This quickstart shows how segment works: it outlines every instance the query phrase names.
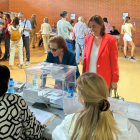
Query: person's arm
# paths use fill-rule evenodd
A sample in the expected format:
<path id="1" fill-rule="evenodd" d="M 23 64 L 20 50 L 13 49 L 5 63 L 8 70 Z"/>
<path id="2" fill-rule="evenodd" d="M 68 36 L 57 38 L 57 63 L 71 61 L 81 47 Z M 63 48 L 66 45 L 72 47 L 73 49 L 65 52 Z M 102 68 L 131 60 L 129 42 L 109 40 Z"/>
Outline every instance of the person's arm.
<path id="1" fill-rule="evenodd" d="M 114 39 L 109 42 L 110 49 L 109 47 L 110 51 L 109 53 L 110 55 L 111 72 L 111 77 L 112 75 L 111 80 L 111 88 L 113 89 L 117 89 L 117 83 L 119 79 L 119 74 L 118 59 L 118 51 L 117 44 L 115 36 Z"/>
<path id="2" fill-rule="evenodd" d="M 86 52 L 87 44 L 87 38 L 85 36 L 84 49 L 83 62 L 83 73 L 87 72 L 86 71 L 86 62 L 87 56 Z"/>
<path id="3" fill-rule="evenodd" d="M 43 25 L 41 23 L 41 30 L 40 30 L 42 34 L 43 30 Z"/>
<path id="4" fill-rule="evenodd" d="M 37 27 L 37 24 L 35 19 L 35 22 L 34 27 Z"/>
<path id="5" fill-rule="evenodd" d="M 52 29 L 50 25 L 49 31 L 52 32 Z"/>
<path id="6" fill-rule="evenodd" d="M 52 135 L 52 139 L 55 140 L 70 140 L 71 137 L 73 132 L 75 123 L 74 124 L 75 120 L 74 121 L 72 125 L 70 131 L 69 128 L 72 120 L 73 114 L 70 115 L 66 116 L 65 118 L 60 125 L 59 125 L 53 130 Z"/>
<path id="7" fill-rule="evenodd" d="M 9 26 L 8 29 L 9 34 L 11 34 L 11 26 Z"/>
<path id="8" fill-rule="evenodd" d="M 74 41 L 76 37 L 75 38 L 75 33 L 73 31 L 72 37 Z"/>
<path id="9" fill-rule="evenodd" d="M 42 126 L 40 122 L 37 120 L 36 120 L 35 116 L 31 112 L 28 107 L 26 103 L 23 98 L 19 96 L 19 100 L 18 103 L 22 104 L 20 105 L 21 107 L 21 120 L 22 118 L 21 122 L 23 127 L 23 131 L 25 131 L 26 139 L 38 139 L 42 138 L 43 133 L 45 128 L 45 126 Z"/>
<path id="10" fill-rule="evenodd" d="M 72 28 L 68 31 L 73 32 L 73 29 Z"/>
<path id="11" fill-rule="evenodd" d="M 23 29 L 21 32 L 21 37 L 23 34 Z"/>
<path id="12" fill-rule="evenodd" d="M 122 25 L 121 32 L 121 34 L 124 34 L 124 30 Z"/>
<path id="13" fill-rule="evenodd" d="M 26 31 L 29 31 L 30 33 L 31 29 L 31 24 L 29 20 L 26 20 L 26 22 L 27 28 L 22 28 Z"/>
<path id="14" fill-rule="evenodd" d="M 132 29 L 132 30 L 136 31 L 136 27 L 135 24 L 133 24 Z"/>
<path id="15" fill-rule="evenodd" d="M 70 32 L 73 32 L 73 29 L 70 23 L 68 21 L 68 28 Z"/>
<path id="16" fill-rule="evenodd" d="M 127 119 L 127 124 L 128 132 L 130 139 L 131 140 L 140 140 L 140 134 L 135 126 Z"/>

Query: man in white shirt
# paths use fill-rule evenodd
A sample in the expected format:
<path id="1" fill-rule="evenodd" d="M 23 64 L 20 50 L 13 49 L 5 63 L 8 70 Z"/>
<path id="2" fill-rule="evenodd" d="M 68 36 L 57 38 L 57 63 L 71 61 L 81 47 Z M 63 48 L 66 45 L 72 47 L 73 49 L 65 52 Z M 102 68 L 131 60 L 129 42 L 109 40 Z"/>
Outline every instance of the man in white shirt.
<path id="1" fill-rule="evenodd" d="M 84 49 L 83 44 L 84 46 L 84 39 L 85 37 L 88 33 L 88 29 L 85 23 L 84 24 L 84 19 L 81 15 L 78 19 L 78 21 L 75 25 L 73 30 L 74 36 L 75 38 L 76 36 L 76 61 L 78 65 L 80 61 L 79 59 L 80 55 L 80 50 L 81 48 L 82 56 L 82 60 L 83 62 L 83 57 Z"/>
<path id="2" fill-rule="evenodd" d="M 31 29 L 31 25 L 30 21 L 25 19 L 24 17 L 24 13 L 21 12 L 18 14 L 19 20 L 20 18 L 19 25 L 23 27 L 23 37 L 22 35 L 23 39 L 23 46 L 25 46 L 26 52 L 26 62 L 25 66 L 31 65 L 30 64 L 30 55 L 29 40 L 29 33 Z"/>

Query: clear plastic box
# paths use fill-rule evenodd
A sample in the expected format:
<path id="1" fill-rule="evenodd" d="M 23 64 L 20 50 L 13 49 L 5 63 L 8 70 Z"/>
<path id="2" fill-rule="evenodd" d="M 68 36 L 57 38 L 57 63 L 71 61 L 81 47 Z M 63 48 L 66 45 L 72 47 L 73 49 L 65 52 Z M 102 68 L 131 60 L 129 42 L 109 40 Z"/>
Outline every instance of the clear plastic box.
<path id="1" fill-rule="evenodd" d="M 63 97 L 67 96 L 67 92 L 70 85 L 75 92 L 76 74 L 76 66 L 65 65 L 52 63 L 44 62 L 42 62 L 38 64 L 33 66 L 26 69 L 25 68 L 26 78 L 26 90 L 31 93 L 33 91 L 34 91 L 38 92 L 38 96 L 45 100 L 46 103 L 48 98 L 50 101 L 54 103 L 54 101 L 59 103 L 59 99 L 63 98 Z"/>

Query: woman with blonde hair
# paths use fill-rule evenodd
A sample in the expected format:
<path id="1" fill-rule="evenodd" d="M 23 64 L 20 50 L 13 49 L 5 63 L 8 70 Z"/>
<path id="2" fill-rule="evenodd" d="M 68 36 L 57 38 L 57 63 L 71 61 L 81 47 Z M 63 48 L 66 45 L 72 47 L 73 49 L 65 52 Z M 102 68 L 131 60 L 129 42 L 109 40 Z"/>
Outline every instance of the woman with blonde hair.
<path id="1" fill-rule="evenodd" d="M 102 77 L 94 73 L 84 73 L 84 74 L 80 76 L 77 80 L 76 84 L 77 88 L 77 95 L 79 100 L 84 107 L 83 109 L 74 114 L 73 114 L 66 116 L 62 123 L 54 129 L 53 134 L 52 133 L 53 140 L 59 140 L 57 139 L 66 140 L 135 140 L 139 140 L 140 138 L 139 132 L 137 130 L 129 121 L 126 117 L 119 114 L 113 113 L 109 110 L 110 105 L 107 99 L 108 95 L 108 88 L 106 84 L 106 83 Z"/>
<path id="2" fill-rule="evenodd" d="M 135 61 L 136 61 L 138 60 L 134 58 L 134 53 L 135 45 L 132 39 L 131 29 L 135 31 L 136 31 L 135 21 L 133 25 L 128 21 L 130 21 L 130 17 L 127 16 L 124 21 L 124 25 L 122 25 L 121 34 L 124 34 L 123 41 L 124 39 L 124 53 L 125 59 L 129 59 L 130 58 L 126 55 L 127 43 L 128 41 L 129 43 L 132 47 L 131 53 L 131 57 L 130 60 Z"/>

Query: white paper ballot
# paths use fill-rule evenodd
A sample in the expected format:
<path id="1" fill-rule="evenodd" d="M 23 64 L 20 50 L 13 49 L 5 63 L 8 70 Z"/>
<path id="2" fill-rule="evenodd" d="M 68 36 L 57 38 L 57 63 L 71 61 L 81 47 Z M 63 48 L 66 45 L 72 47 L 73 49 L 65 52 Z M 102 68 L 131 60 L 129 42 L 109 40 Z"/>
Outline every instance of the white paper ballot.
<path id="1" fill-rule="evenodd" d="M 53 114 L 49 112 L 43 111 L 39 109 L 34 108 L 30 106 L 29 107 L 30 111 L 33 112 L 33 113 L 38 121 L 42 123 L 40 124 L 42 124 L 46 121 L 53 116 Z"/>
<path id="2" fill-rule="evenodd" d="M 128 102 L 120 100 L 114 99 L 109 97 L 108 99 L 110 103 L 110 110 L 116 113 L 123 115 L 125 115 L 127 118 L 135 120 L 140 121 L 140 104 L 131 102 Z"/>

